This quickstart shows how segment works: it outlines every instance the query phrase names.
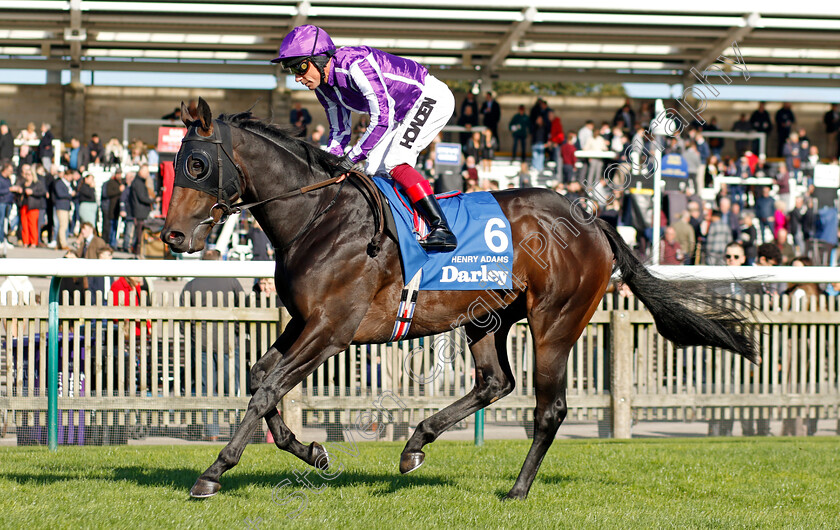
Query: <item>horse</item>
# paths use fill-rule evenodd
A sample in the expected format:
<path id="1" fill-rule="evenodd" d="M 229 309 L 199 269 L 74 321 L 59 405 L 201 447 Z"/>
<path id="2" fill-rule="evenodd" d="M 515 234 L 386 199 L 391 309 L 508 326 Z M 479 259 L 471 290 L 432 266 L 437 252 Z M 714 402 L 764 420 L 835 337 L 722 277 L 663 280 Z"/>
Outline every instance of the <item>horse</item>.
<path id="1" fill-rule="evenodd" d="M 220 476 L 238 463 L 248 442 L 264 417 L 277 446 L 322 471 L 329 468 L 329 456 L 320 444 L 303 445 L 287 427 L 275 407 L 283 396 L 332 356 L 353 345 L 388 342 L 404 284 L 398 247 L 392 236 L 381 237 L 380 200 L 361 174 L 352 178 L 335 175 L 337 158 L 246 112 L 213 118 L 209 105 L 200 98 L 194 120 L 184 106 L 182 115 L 189 130 L 176 157 L 176 179 L 161 239 L 175 252 L 200 252 L 213 225 L 224 221 L 230 212 L 249 207 L 275 248 L 275 279 L 277 292 L 292 318 L 275 342 L 251 369 L 249 383 L 252 394 L 243 421 L 211 466 L 199 476 L 189 493 L 196 498 L 210 497 L 220 491 Z M 509 394 L 516 385 L 506 352 L 506 338 L 512 325 L 525 318 L 531 328 L 535 353 L 535 383 L 534 438 L 517 479 L 504 499 L 526 499 L 543 459 L 567 413 L 566 388 L 568 355 L 605 295 L 614 271 L 653 315 L 658 332 L 678 346 L 707 346 L 730 350 L 757 364 L 757 351 L 743 309 L 652 276 L 612 226 L 550 189 L 527 188 L 492 192 L 510 223 L 515 255 L 509 271 L 516 280 L 512 288 L 481 291 L 419 291 L 408 339 L 463 328 L 475 363 L 475 385 L 469 393 L 417 425 L 400 456 L 399 471 L 405 475 L 421 466 L 425 459 L 424 447 L 461 420 Z"/>

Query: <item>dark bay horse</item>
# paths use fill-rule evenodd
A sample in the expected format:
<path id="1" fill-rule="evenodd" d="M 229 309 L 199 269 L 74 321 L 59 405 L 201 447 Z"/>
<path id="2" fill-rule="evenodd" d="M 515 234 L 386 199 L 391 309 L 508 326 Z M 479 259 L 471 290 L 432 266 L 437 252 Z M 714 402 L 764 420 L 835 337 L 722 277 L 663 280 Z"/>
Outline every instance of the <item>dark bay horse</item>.
<path id="1" fill-rule="evenodd" d="M 328 467 L 328 455 L 320 444 L 302 445 L 284 423 L 275 408 L 282 397 L 328 359 L 353 344 L 388 342 L 404 285 L 397 245 L 391 238 L 382 239 L 380 252 L 371 251 L 371 238 L 377 230 L 365 186 L 330 183 L 336 158 L 246 113 L 213 119 L 209 105 L 200 99 L 197 120 L 185 122 L 189 129 L 176 160 L 176 181 L 162 238 L 175 252 L 200 252 L 212 225 L 223 220 L 233 199 L 260 203 L 250 209 L 276 249 L 276 285 L 279 296 L 293 318 L 276 341 L 251 369 L 250 387 L 253 394 L 240 427 L 212 465 L 198 478 L 190 493 L 197 498 L 217 494 L 222 474 L 237 464 L 250 437 L 264 417 L 278 447 L 321 469 Z M 520 473 L 506 498 L 524 499 L 566 413 L 566 367 L 570 351 L 602 300 L 615 267 L 623 280 L 653 314 L 659 333 L 676 344 L 725 348 L 756 362 L 756 349 L 742 314 L 729 303 L 720 303 L 651 276 L 612 226 L 588 214 L 551 189 L 504 190 L 493 193 L 511 224 L 514 249 L 512 289 L 483 291 L 420 291 L 409 338 L 445 332 L 462 325 L 475 361 L 475 387 L 464 397 L 419 424 L 401 454 L 399 470 L 406 474 L 424 463 L 423 448 L 456 423 L 510 393 L 515 383 L 506 352 L 506 336 L 513 323 L 527 317 L 535 350 L 535 387 L 534 439 Z"/>

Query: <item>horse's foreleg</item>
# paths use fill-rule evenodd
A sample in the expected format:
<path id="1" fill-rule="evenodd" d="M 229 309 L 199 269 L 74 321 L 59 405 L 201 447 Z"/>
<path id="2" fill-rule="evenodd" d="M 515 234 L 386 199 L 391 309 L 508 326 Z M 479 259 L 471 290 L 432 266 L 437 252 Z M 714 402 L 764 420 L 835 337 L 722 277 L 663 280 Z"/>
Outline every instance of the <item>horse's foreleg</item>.
<path id="1" fill-rule="evenodd" d="M 285 394 L 315 370 L 324 360 L 348 347 L 358 322 L 347 322 L 346 317 L 340 324 L 325 318 L 308 323 L 286 355 L 281 358 L 264 378 L 261 385 L 253 394 L 242 422 L 229 442 L 221 451 L 215 462 L 200 476 L 189 493 L 194 497 L 208 497 L 217 493 L 220 488 L 219 479 L 223 473 L 236 465 L 239 461 L 246 445 L 262 418 L 267 416 L 276 405 Z"/>
<path id="2" fill-rule="evenodd" d="M 508 361 L 505 342 L 511 322 L 506 321 L 495 333 L 487 334 L 483 329 L 470 324 L 465 328 L 469 337 L 473 341 L 470 348 L 475 361 L 476 378 L 474 388 L 466 395 L 419 424 L 403 450 L 400 461 L 400 472 L 404 474 L 414 470 L 421 466 L 425 457 L 422 448 L 435 440 L 444 432 L 461 420 L 507 395 L 514 389 L 515 381 Z"/>
<path id="3" fill-rule="evenodd" d="M 326 469 L 327 456 L 324 448 L 316 442 L 312 442 L 308 447 L 297 440 L 295 434 L 286 426 L 276 408 L 276 403 L 264 417 L 276 445 L 280 449 L 290 453 L 311 465 Z M 294 319 L 289 322 L 281 335 L 267 352 L 252 367 L 250 375 L 250 390 L 252 395 L 259 389 L 268 373 L 273 369 L 300 334 L 303 324 L 302 319 Z"/>

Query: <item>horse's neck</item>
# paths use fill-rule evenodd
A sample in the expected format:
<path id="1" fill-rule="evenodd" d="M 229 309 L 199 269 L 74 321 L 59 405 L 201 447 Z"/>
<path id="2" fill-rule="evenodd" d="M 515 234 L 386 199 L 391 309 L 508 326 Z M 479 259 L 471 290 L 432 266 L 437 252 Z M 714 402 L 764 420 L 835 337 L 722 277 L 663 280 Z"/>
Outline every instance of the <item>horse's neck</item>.
<path id="1" fill-rule="evenodd" d="M 241 160 L 250 179 L 250 183 L 243 192 L 243 201 L 254 202 L 264 200 L 329 179 L 330 175 L 318 166 L 313 167 L 306 159 L 298 156 L 295 146 L 286 147 L 258 133 L 239 130 L 244 135 L 252 134 L 254 139 L 243 136 L 239 151 Z M 332 185 L 300 195 L 269 202 L 253 209 L 252 213 L 260 224 L 279 256 L 282 248 L 305 229 L 310 230 L 316 226 L 307 227 L 308 223 L 325 208 L 338 189 Z M 331 211 L 339 212 L 342 206 L 337 203 Z M 271 154 L 266 157 L 267 149 Z"/>

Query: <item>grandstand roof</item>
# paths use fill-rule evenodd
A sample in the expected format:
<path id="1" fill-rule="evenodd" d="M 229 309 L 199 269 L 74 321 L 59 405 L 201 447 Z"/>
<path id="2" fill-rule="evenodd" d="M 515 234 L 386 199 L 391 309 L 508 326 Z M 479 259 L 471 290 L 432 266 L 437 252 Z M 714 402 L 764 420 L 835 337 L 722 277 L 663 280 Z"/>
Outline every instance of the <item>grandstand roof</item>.
<path id="1" fill-rule="evenodd" d="M 310 23 L 321 26 L 331 34 L 338 45 L 366 44 L 418 59 L 443 79 L 477 80 L 483 78 L 525 81 L 683 83 L 690 68 L 714 63 L 721 53 L 732 57 L 731 42 L 736 41 L 754 83 L 765 85 L 838 87 L 840 79 L 840 5 L 831 3 L 784 2 L 748 1 L 662 2 L 633 3 L 613 0 L 587 0 L 582 2 L 498 0 L 419 0 L 410 2 L 375 0 L 303 0 L 295 3 L 264 0 L 174 0 L 160 1 L 4 0 L 0 5 L 0 68 L 103 70 L 278 74 L 275 66 L 269 64 L 286 32 L 297 24 Z"/>

